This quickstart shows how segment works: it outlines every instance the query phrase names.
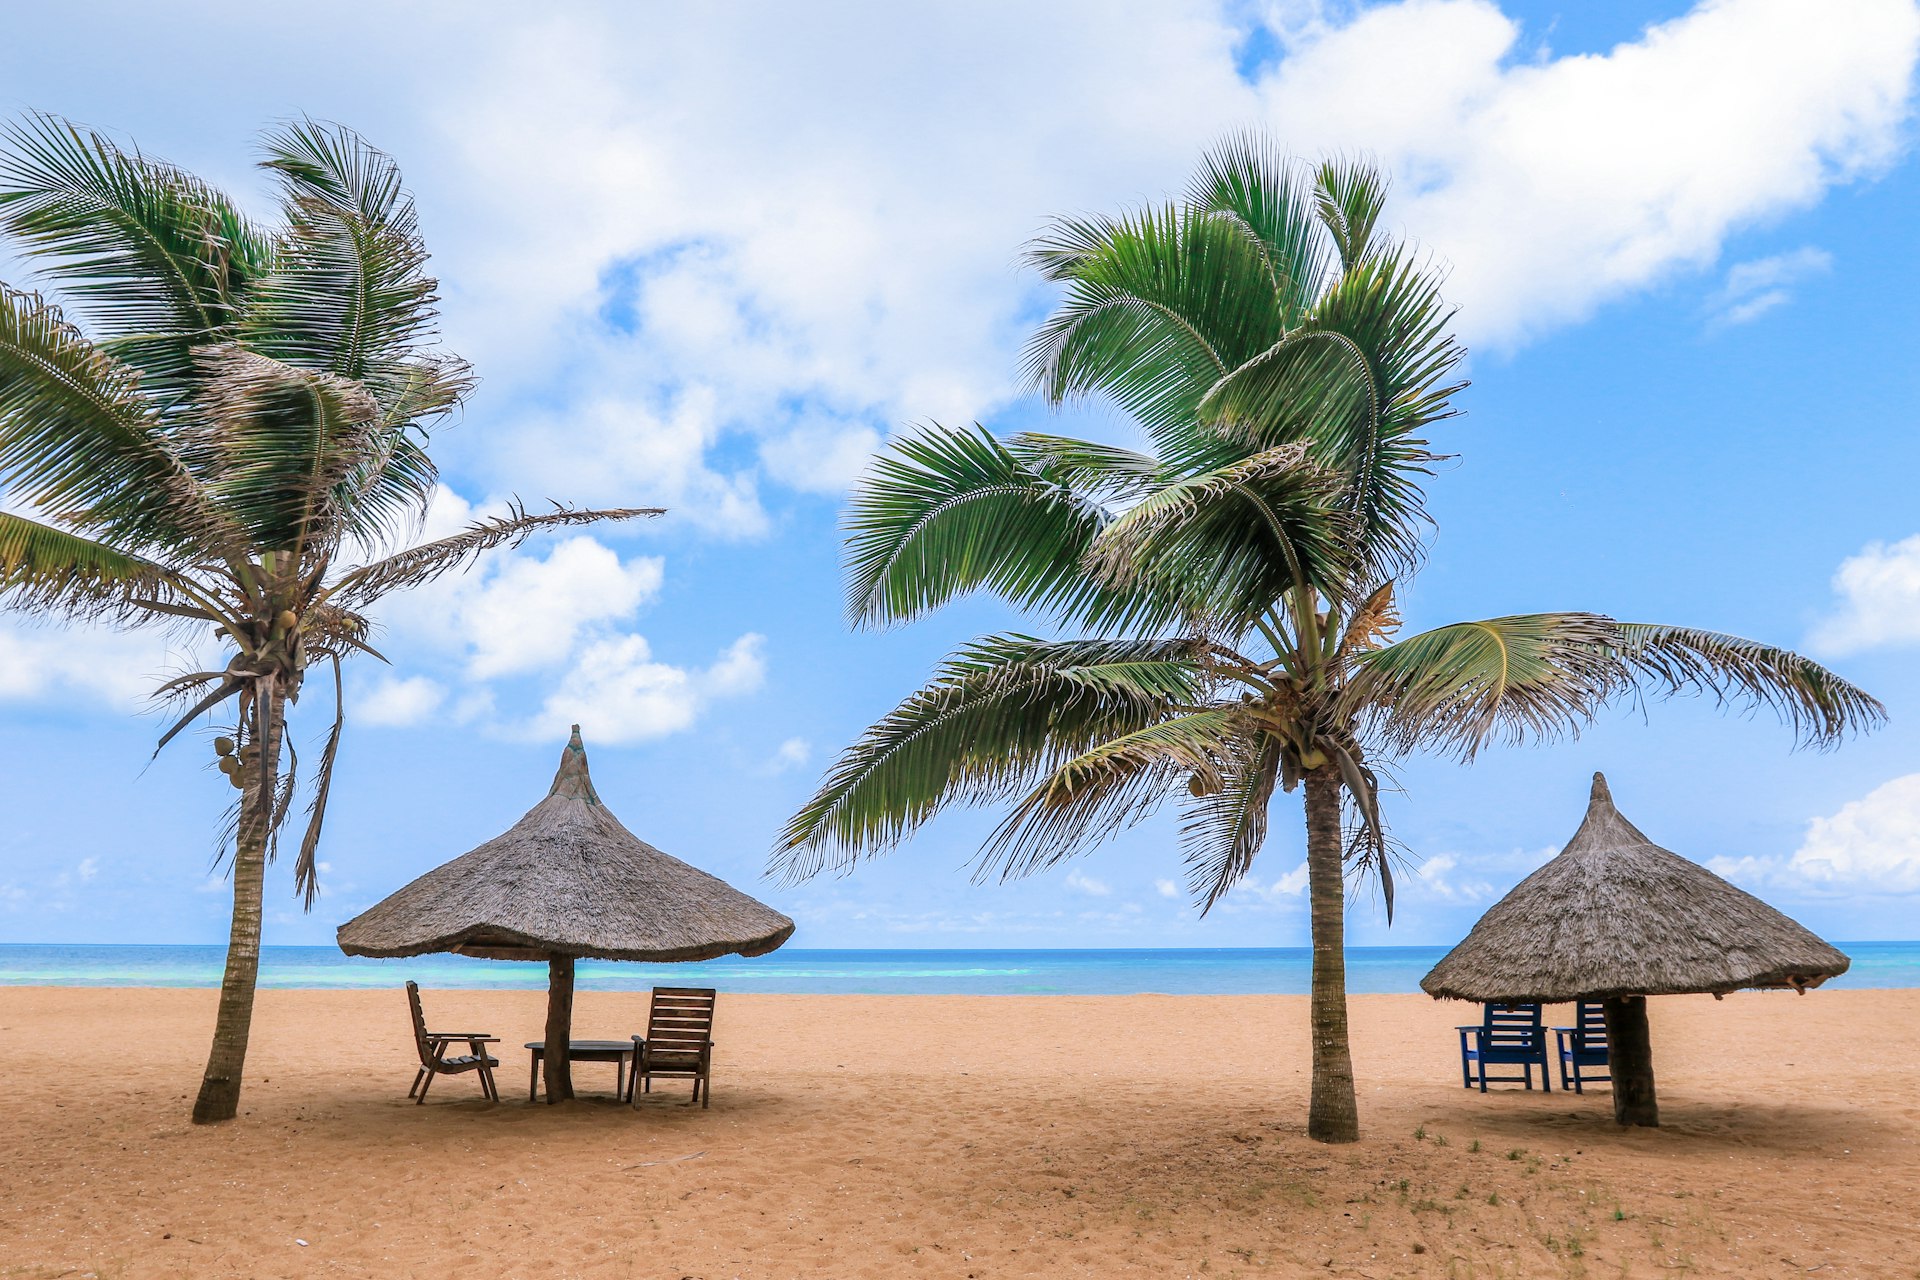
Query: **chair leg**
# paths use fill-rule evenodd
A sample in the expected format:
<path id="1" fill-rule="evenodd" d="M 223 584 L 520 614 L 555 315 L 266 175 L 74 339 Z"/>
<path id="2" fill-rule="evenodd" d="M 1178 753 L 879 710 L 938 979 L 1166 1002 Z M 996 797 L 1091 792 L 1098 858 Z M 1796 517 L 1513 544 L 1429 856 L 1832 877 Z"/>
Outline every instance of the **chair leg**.
<path id="1" fill-rule="evenodd" d="M 424 1068 L 417 1070 L 407 1094 L 408 1098 L 413 1098 L 420 1087 L 423 1080 L 427 1073 Z"/>
<path id="2" fill-rule="evenodd" d="M 416 1101 L 416 1105 L 423 1105 L 429 1089 L 434 1078 L 437 1073 L 430 1070 L 425 1070 L 425 1078 L 422 1082 Z"/>
<path id="3" fill-rule="evenodd" d="M 478 1069 L 482 1084 L 483 1094 L 488 1100 L 497 1103 L 499 1099 L 498 1091 L 491 1067 L 483 1060 Z"/>

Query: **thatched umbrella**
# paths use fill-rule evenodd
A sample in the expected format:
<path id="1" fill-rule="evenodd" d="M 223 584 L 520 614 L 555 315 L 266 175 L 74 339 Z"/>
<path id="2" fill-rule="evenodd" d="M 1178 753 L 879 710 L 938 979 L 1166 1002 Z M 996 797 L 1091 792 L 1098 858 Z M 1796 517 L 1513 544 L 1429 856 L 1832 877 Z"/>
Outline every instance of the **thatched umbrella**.
<path id="1" fill-rule="evenodd" d="M 722 881 L 648 845 L 628 831 L 601 801 L 593 786 L 577 724 L 548 795 L 507 832 L 423 875 L 339 928 L 337 942 L 347 954 L 389 958 L 445 951 L 491 959 L 548 961 L 550 980 L 544 1070 L 549 1102 L 572 1097 L 568 1055 L 575 960 L 580 957 L 653 962 L 699 961 L 729 954 L 760 955 L 778 948 L 794 932 L 794 921 Z"/>
<path id="2" fill-rule="evenodd" d="M 1621 1124 L 1658 1125 L 1645 996 L 1785 987 L 1802 992 L 1849 968 L 1849 958 L 1779 912 L 1699 865 L 1655 845 L 1616 810 L 1603 774 L 1595 773 L 1587 817 L 1564 850 L 1498 901 L 1420 983 L 1431 996 L 1482 1002 L 1604 1002 L 1616 1118 Z"/>

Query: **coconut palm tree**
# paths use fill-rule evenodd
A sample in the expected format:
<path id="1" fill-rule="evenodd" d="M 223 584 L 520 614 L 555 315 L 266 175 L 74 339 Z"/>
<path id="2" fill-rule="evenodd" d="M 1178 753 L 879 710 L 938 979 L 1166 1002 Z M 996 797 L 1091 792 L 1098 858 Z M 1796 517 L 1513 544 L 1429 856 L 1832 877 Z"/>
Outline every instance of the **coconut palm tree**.
<path id="1" fill-rule="evenodd" d="M 1424 429 L 1451 414 L 1459 358 L 1434 272 L 1376 231 L 1386 184 L 1368 165 L 1334 162 L 1304 171 L 1257 139 L 1239 139 L 1208 154 L 1184 202 L 1120 217 L 1062 220 L 1030 248 L 1029 260 L 1065 292 L 1028 349 L 1027 373 L 1051 403 L 1099 393 L 1125 407 L 1148 438 L 1144 452 L 1031 432 L 1002 441 L 982 429 L 924 428 L 896 442 L 854 494 L 848 519 L 849 611 L 856 626 L 908 621 L 966 592 L 988 591 L 1086 640 L 999 634 L 973 642 L 848 749 L 785 831 L 772 861 L 790 879 L 842 869 L 896 845 L 950 803 L 1009 806 L 980 853 L 979 873 L 1009 878 L 1054 866 L 1175 801 L 1191 890 L 1204 913 L 1245 875 L 1263 844 L 1274 792 L 1303 789 L 1313 961 L 1311 1136 L 1332 1143 L 1359 1136 L 1344 1004 L 1344 875 L 1364 868 L 1377 877 L 1391 919 L 1393 878 L 1374 765 L 1422 748 L 1469 758 L 1488 741 L 1538 741 L 1576 732 L 1609 700 L 1646 691 L 1692 690 L 1776 708 L 1807 743 L 1828 744 L 1883 717 L 1877 701 L 1802 657 L 1737 638 L 1688 628 L 1624 623 L 1593 613 L 1549 613 L 1461 623 L 1399 639 L 1393 587 L 1418 566 L 1430 463 Z"/>
<path id="2" fill-rule="evenodd" d="M 654 509 L 515 511 L 432 543 L 382 555 L 418 529 L 437 481 L 426 430 L 459 406 L 472 384 L 466 364 L 432 348 L 435 295 L 411 200 L 392 161 L 347 129 L 300 121 L 267 134 L 263 164 L 280 185 L 280 223 L 254 223 L 220 192 L 184 172 L 51 116 L 35 115 L 0 131 L 0 228 L 86 325 L 84 332 L 50 296 L 0 287 L 0 605 L 54 618 L 122 626 L 211 626 L 227 661 L 168 681 L 158 692 L 186 709 L 160 739 L 161 748 L 204 713 L 230 714 L 232 728 L 214 741 L 220 770 L 240 793 L 232 816 L 234 913 L 213 1043 L 193 1120 L 229 1120 L 237 1110 L 258 963 L 264 874 L 297 791 L 297 757 L 287 740 L 286 717 L 314 663 L 333 668 L 332 725 L 313 773 L 312 799 L 294 866 L 294 887 L 310 907 L 318 889 L 315 858 L 341 733 L 340 662 L 370 648 L 367 608 L 389 592 L 431 580 L 545 528 L 658 514 Z"/>

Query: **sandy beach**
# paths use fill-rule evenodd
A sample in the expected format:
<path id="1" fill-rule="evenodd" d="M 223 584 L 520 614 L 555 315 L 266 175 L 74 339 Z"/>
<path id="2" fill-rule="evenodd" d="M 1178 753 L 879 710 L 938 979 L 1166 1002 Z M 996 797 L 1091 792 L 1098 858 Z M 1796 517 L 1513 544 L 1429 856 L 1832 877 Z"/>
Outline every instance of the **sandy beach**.
<path id="1" fill-rule="evenodd" d="M 1452 1027 L 1472 1010 L 1415 996 L 1356 996 L 1352 1005 L 1364 1135 L 1359 1145 L 1328 1149 L 1305 1139 L 1306 1007 L 1303 997 L 879 997 L 722 995 L 712 1110 L 687 1109 L 683 1085 L 667 1084 L 637 1111 L 612 1104 L 612 1067 L 579 1065 L 580 1102 L 529 1107 L 524 1042 L 539 1032 L 542 997 L 528 992 L 428 991 L 434 1024 L 489 1029 L 506 1040 L 499 1106 L 483 1103 L 471 1077 L 441 1079 L 423 1108 L 405 1098 L 413 1057 L 401 992 L 262 991 L 240 1121 L 204 1130 L 185 1122 L 214 1008 L 211 990 L 0 988 L 0 1052 L 9 1076 L 0 1134 L 0 1277 L 680 1277 L 1433 1276 L 1920 1276 L 1920 990 L 1834 991 L 1652 1001 L 1664 1128 L 1625 1132 L 1611 1125 L 1608 1096 L 1462 1090 Z M 644 1024 L 645 995 L 584 992 L 576 1014 L 581 1038 L 626 1035 Z"/>

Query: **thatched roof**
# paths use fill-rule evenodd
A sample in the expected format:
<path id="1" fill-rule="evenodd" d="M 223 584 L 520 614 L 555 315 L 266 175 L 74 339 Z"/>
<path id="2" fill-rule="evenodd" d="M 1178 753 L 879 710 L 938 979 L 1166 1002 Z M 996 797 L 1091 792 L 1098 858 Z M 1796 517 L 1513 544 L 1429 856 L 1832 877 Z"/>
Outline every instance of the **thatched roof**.
<path id="1" fill-rule="evenodd" d="M 574 729 L 549 794 L 506 833 L 418 878 L 338 929 L 338 944 L 348 954 L 389 958 L 447 951 L 505 959 L 546 959 L 550 954 L 639 961 L 695 961 L 728 954 L 759 955 L 779 947 L 793 932 L 795 922 L 713 876 L 655 849 L 629 832 L 602 803 L 592 785 L 578 725 Z"/>
<path id="2" fill-rule="evenodd" d="M 1848 969 L 1849 958 L 1783 914 L 1706 869 L 1654 844 L 1616 810 L 1603 775 L 1595 774 L 1587 817 L 1563 851 L 1501 898 L 1420 983 L 1432 996 L 1480 1001 L 1567 1001 L 1615 996 L 1726 992 L 1751 987 L 1811 987 Z"/>

